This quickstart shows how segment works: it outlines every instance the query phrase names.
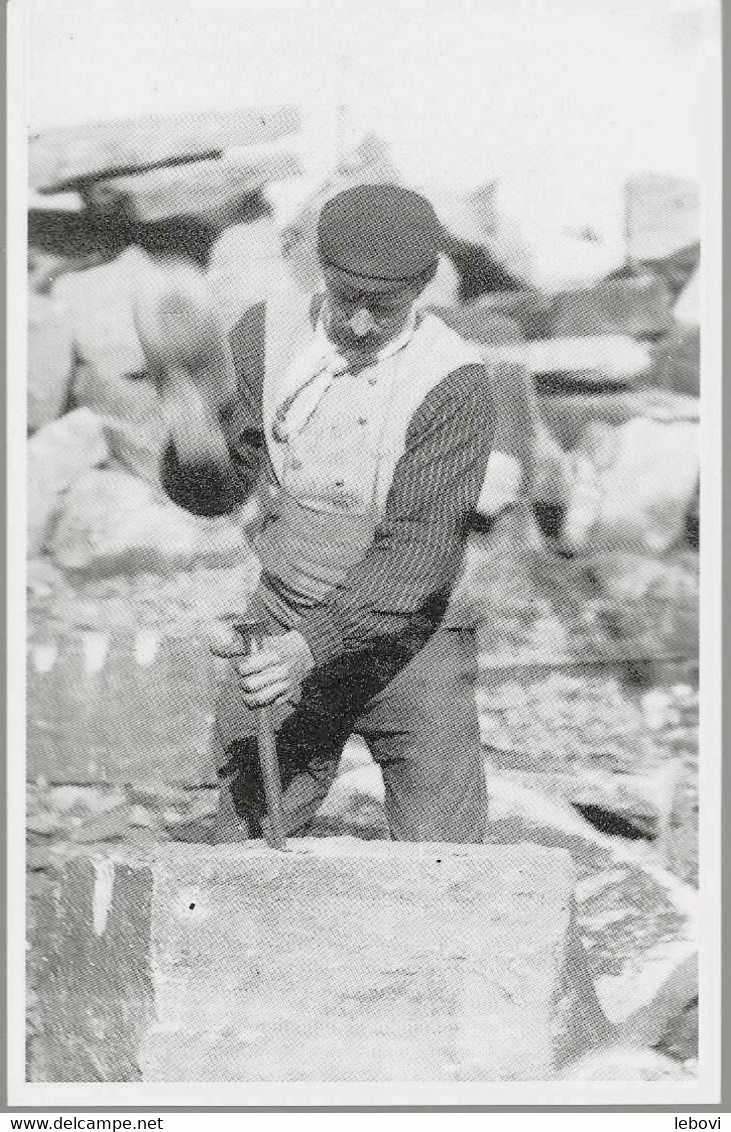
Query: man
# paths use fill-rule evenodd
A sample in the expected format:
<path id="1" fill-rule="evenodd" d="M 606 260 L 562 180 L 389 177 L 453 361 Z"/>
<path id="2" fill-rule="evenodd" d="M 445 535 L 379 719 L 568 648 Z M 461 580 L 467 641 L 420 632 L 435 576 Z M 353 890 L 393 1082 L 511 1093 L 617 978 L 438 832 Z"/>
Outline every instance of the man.
<path id="1" fill-rule="evenodd" d="M 181 377 L 181 353 L 172 385 L 157 377 L 171 438 L 163 458 L 163 482 L 174 501 L 199 514 L 229 513 L 263 481 L 263 516 L 255 544 L 263 571 L 253 605 L 269 627 L 263 651 L 248 657 L 229 629 L 220 632 L 213 650 L 231 659 L 231 671 L 221 694 L 215 726 L 215 752 L 224 787 L 216 837 L 220 841 L 261 836 L 264 805 L 251 709 L 274 704 L 288 831 L 303 833 L 332 782 L 344 744 L 352 732 L 363 736 L 383 773 L 390 833 L 399 840 L 481 842 L 485 833 L 486 795 L 474 692 L 476 669 L 474 634 L 449 607 L 463 557 L 467 521 L 480 495 L 490 453 L 494 416 L 487 374 L 476 351 L 434 316 L 417 312 L 417 300 L 437 269 L 440 229 L 432 207 L 418 194 L 389 184 L 350 188 L 325 204 L 318 223 L 318 248 L 324 283 L 304 339 L 286 344 L 287 327 L 266 310 L 253 311 L 244 336 L 243 377 L 236 397 L 210 395 L 210 365 L 199 389 L 189 370 Z"/>

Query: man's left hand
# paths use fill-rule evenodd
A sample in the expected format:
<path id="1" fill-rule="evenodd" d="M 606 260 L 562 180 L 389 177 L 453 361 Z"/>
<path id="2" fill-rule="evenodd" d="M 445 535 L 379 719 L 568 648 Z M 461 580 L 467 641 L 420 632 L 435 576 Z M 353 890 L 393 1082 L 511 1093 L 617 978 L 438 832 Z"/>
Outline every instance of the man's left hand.
<path id="1" fill-rule="evenodd" d="M 312 654 L 305 638 L 296 630 L 284 634 L 264 638 L 262 650 L 252 655 L 238 657 L 233 661 L 241 679 L 244 702 L 249 709 L 258 708 L 289 699 L 296 693 L 300 684 L 315 666 Z"/>

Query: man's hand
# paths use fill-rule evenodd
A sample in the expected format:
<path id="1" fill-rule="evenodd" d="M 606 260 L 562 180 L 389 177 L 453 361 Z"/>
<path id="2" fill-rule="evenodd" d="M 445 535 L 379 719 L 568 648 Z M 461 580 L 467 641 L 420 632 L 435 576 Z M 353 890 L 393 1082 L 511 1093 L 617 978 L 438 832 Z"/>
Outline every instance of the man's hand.
<path id="1" fill-rule="evenodd" d="M 297 693 L 298 687 L 315 665 L 309 646 L 304 637 L 296 630 L 279 635 L 264 637 L 262 650 L 252 655 L 244 652 L 245 645 L 229 627 L 221 627 L 212 640 L 211 649 L 216 655 L 230 658 L 239 674 L 244 702 L 248 708 L 253 709 L 288 700 Z"/>

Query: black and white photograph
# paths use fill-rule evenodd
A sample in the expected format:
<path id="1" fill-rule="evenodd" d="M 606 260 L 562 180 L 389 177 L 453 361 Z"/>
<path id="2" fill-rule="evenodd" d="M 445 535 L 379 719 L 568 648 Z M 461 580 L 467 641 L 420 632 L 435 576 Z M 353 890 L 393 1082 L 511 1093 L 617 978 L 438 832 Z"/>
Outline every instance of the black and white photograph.
<path id="1" fill-rule="evenodd" d="M 497 4 L 439 0 L 150 3 L 26 0 L 9 5 L 8 738 L 10 1104 L 165 1107 L 278 1105 L 703 1105 L 720 1101 L 720 168 L 720 5 L 711 1 Z"/>

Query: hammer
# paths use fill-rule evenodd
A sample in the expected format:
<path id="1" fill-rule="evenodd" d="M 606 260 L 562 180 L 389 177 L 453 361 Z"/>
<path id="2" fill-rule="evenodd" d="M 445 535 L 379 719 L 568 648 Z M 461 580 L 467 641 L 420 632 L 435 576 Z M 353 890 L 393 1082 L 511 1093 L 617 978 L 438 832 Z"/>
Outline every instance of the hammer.
<path id="1" fill-rule="evenodd" d="M 264 706 L 256 709 L 258 756 L 263 780 L 268 819 L 264 824 L 265 837 L 270 847 L 280 850 L 286 849 L 286 843 L 281 782 L 276 747 L 275 732 L 270 706 Z M 263 638 L 266 627 L 263 621 L 254 617 L 243 617 L 237 616 L 231 618 L 232 627 L 248 647 L 250 656 L 260 652 L 263 646 Z"/>

